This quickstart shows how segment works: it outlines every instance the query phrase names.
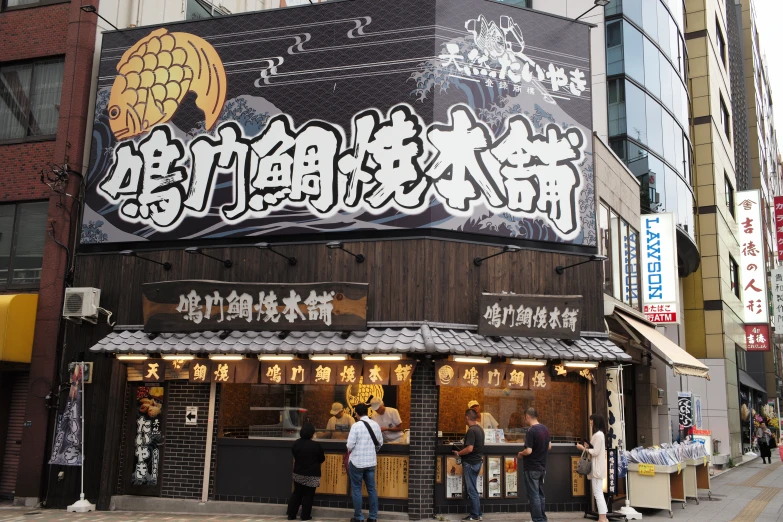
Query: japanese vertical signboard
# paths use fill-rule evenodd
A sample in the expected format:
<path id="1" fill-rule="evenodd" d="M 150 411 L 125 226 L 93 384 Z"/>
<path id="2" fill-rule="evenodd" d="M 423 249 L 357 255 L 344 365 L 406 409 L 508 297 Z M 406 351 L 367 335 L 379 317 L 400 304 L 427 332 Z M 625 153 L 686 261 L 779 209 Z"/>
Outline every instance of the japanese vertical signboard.
<path id="1" fill-rule="evenodd" d="M 749 190 L 736 193 L 737 204 L 736 215 L 739 231 L 740 257 L 740 285 L 744 311 L 746 350 L 751 351 L 768 351 L 770 346 L 769 335 L 769 316 L 767 292 L 767 279 L 762 217 L 762 206 L 759 190 Z"/>
<path id="2" fill-rule="evenodd" d="M 270 10 L 153 28 L 135 28 L 104 34 L 81 239 L 83 244 L 316 234 L 333 230 L 378 232 L 423 229 L 596 246 L 589 25 L 497 3 L 466 0 L 378 0 L 371 2 L 328 2 L 312 8 Z"/>
<path id="3" fill-rule="evenodd" d="M 691 392 L 678 392 L 678 408 L 679 424 L 681 429 L 688 429 L 693 427 L 692 394 Z"/>
<path id="4" fill-rule="evenodd" d="M 773 306 L 773 316 L 774 320 L 775 334 L 783 334 L 783 267 L 771 271 Z"/>
<path id="5" fill-rule="evenodd" d="M 642 293 L 643 311 L 648 320 L 656 324 L 679 323 L 678 313 L 680 297 L 679 288 L 676 237 L 674 214 L 670 213 L 643 215 L 641 219 L 641 253 L 643 278 L 642 283 Z"/>
<path id="6" fill-rule="evenodd" d="M 131 387 L 132 398 L 134 406 L 131 410 L 131 420 L 128 424 L 129 435 L 128 454 L 129 494 L 154 494 L 160 490 L 161 482 L 161 464 L 163 456 L 165 405 L 165 388 L 162 384 L 158 386 L 139 385 Z"/>
<path id="7" fill-rule="evenodd" d="M 777 255 L 778 261 L 783 261 L 783 196 L 775 196 L 773 201 L 774 209 L 774 227 L 775 235 L 774 233 Z"/>

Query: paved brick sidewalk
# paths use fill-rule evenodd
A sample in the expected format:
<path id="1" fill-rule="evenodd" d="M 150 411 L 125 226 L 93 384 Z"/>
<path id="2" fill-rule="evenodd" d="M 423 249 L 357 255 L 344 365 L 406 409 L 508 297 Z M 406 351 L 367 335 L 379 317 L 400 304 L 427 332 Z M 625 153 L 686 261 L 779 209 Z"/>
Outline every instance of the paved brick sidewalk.
<path id="1" fill-rule="evenodd" d="M 712 500 L 708 499 L 705 491 L 701 496 L 700 504 L 690 500 L 684 510 L 675 504 L 673 511 L 673 522 L 783 522 L 783 462 L 777 461 L 766 466 L 758 459 L 712 479 Z M 0 507 L 0 522 L 144 522 L 205 522 L 209 521 L 242 522 L 283 522 L 286 517 L 276 516 L 212 515 L 184 515 L 153 513 L 103 512 L 83 514 L 66 513 L 61 510 L 36 510 L 5 507 Z M 484 517 L 486 522 L 522 522 L 531 520 L 528 514 L 489 514 Z M 582 513 L 551 513 L 548 518 L 557 522 L 570 522 L 585 521 Z M 668 511 L 639 510 L 643 513 L 643 520 L 652 519 L 670 520 Z M 441 520 L 455 522 L 461 517 L 447 516 Z M 326 522 L 346 519 L 318 519 Z"/>

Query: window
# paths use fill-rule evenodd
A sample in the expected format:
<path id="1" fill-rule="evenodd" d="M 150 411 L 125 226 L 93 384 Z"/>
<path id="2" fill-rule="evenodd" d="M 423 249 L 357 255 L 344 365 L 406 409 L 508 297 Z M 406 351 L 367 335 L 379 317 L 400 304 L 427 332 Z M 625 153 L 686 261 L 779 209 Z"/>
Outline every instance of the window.
<path id="1" fill-rule="evenodd" d="M 56 134 L 58 121 L 64 62 L 63 57 L 0 67 L 0 140 L 19 139 L 35 136 L 50 136 Z"/>
<path id="2" fill-rule="evenodd" d="M 219 8 L 207 0 L 187 0 L 186 20 L 195 20 L 199 19 L 210 18 L 224 14 Z"/>
<path id="3" fill-rule="evenodd" d="M 725 201 L 726 205 L 732 217 L 736 216 L 735 215 L 734 194 L 734 190 L 727 174 L 724 172 L 724 179 Z"/>
<path id="4" fill-rule="evenodd" d="M 740 347 L 735 345 L 736 362 L 738 369 L 745 371 L 747 370 L 747 365 L 746 358 L 747 352 Z"/>
<path id="5" fill-rule="evenodd" d="M 599 237 L 599 242 L 600 254 L 607 258 L 603 263 L 604 279 L 603 286 L 604 292 L 608 294 L 612 294 L 612 250 L 609 220 L 609 208 L 600 202 L 598 215 Z"/>
<path id="6" fill-rule="evenodd" d="M 520 7 L 532 9 L 532 0 L 498 0 L 502 2 L 519 7 Z"/>
<path id="7" fill-rule="evenodd" d="M 496 426 L 503 431 L 505 443 L 518 444 L 525 441 L 528 428 L 524 420 L 524 411 L 531 406 L 537 409 L 540 422 L 547 426 L 554 443 L 572 443 L 582 439 L 584 428 L 588 421 L 586 410 L 586 380 L 575 371 L 563 376 L 552 379 L 547 390 L 531 390 L 460 387 L 439 386 L 438 424 L 439 438 L 443 441 L 455 441 L 464 438 L 467 427 L 465 423 L 465 411 L 471 401 L 478 401 L 482 418 L 480 422 L 483 427 Z M 535 371 L 551 372 L 550 367 L 533 368 L 520 366 L 514 368 L 526 373 L 528 381 Z"/>
<path id="8" fill-rule="evenodd" d="M 720 21 L 716 17 L 716 33 L 717 37 L 718 49 L 721 61 L 725 68 L 727 63 L 726 42 L 723 33 L 721 29 Z"/>
<path id="9" fill-rule="evenodd" d="M 0 288 L 15 287 L 34 287 L 38 285 L 40 280 L 45 238 L 45 230 L 48 211 L 48 202 L 41 202 L 0 205 Z"/>
<path id="10" fill-rule="evenodd" d="M 734 257 L 729 256 L 729 261 L 731 289 L 736 297 L 740 298 L 739 268 L 737 262 L 732 258 Z"/>
<path id="11" fill-rule="evenodd" d="M 720 95 L 720 108 L 721 124 L 725 133 L 726 137 L 730 139 L 731 135 L 731 128 L 729 112 L 726 105 L 722 95 Z"/>
<path id="12" fill-rule="evenodd" d="M 638 289 L 639 285 L 638 256 L 638 232 L 601 201 L 598 210 L 599 244 L 600 253 L 608 258 L 604 263 L 604 292 L 635 308 L 639 307 Z"/>
<path id="13" fill-rule="evenodd" d="M 0 0 L 0 8 L 11 9 L 15 8 L 32 7 L 57 3 L 62 3 L 64 0 L 8 0 L 4 1 Z"/>
<path id="14" fill-rule="evenodd" d="M 298 438 L 298 431 L 306 421 L 316 426 L 316 439 L 346 440 L 353 421 L 353 408 L 361 396 L 365 400 L 371 395 L 382 400 L 390 418 L 397 415 L 390 408 L 399 412 L 400 426 L 403 430 L 409 429 L 411 386 L 408 382 L 400 385 L 366 385 L 357 383 L 352 385 L 292 384 L 221 384 L 221 398 L 232 407 L 220 409 L 218 436 L 224 438 Z M 407 433 L 401 431 L 384 433 L 384 443 L 407 444 Z"/>

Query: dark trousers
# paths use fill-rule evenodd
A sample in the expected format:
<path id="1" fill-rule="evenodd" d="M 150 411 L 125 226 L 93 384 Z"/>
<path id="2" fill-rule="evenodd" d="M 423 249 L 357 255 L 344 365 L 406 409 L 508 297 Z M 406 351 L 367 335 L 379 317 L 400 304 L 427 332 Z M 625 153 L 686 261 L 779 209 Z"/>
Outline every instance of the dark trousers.
<path id="1" fill-rule="evenodd" d="M 758 443 L 761 459 L 762 457 L 762 463 L 766 462 L 771 464 L 771 451 L 769 443 L 765 443 L 765 442 L 760 440 Z"/>
<path id="2" fill-rule="evenodd" d="M 302 507 L 301 520 L 307 520 L 311 519 L 311 512 L 316 488 L 302 485 L 294 481 L 294 490 L 290 498 L 288 505 L 287 514 L 289 518 L 295 518 L 300 506 Z"/>

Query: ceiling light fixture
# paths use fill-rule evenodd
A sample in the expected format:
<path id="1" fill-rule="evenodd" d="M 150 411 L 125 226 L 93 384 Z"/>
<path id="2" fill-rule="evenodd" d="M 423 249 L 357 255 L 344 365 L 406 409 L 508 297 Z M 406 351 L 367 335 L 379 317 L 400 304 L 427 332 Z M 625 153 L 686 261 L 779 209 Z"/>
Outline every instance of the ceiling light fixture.
<path id="1" fill-rule="evenodd" d="M 244 356 L 240 354 L 209 354 L 209 359 L 216 361 L 238 361 L 244 359 Z"/>
<path id="2" fill-rule="evenodd" d="M 192 354 L 164 354 L 160 357 L 164 360 L 172 361 L 170 360 L 179 361 L 192 360 L 196 358 L 196 356 Z"/>
<path id="3" fill-rule="evenodd" d="M 485 364 L 491 362 L 491 358 L 487 357 L 482 357 L 460 356 L 454 356 L 452 361 L 456 362 L 474 364 Z"/>
<path id="4" fill-rule="evenodd" d="M 145 354 L 118 354 L 116 357 L 117 360 L 124 361 L 140 361 L 147 360 L 149 357 Z"/>
<path id="5" fill-rule="evenodd" d="M 585 368 L 590 369 L 599 367 L 597 362 L 579 361 L 573 361 L 564 363 L 565 367 L 572 368 Z"/>
<path id="6" fill-rule="evenodd" d="M 398 361 L 402 359 L 402 354 L 366 354 L 362 356 L 363 360 L 370 361 Z"/>
<path id="7" fill-rule="evenodd" d="M 285 355 L 279 354 L 281 355 L 258 355 L 258 359 L 261 361 L 289 361 L 294 360 L 295 356 L 293 355 Z"/>
<path id="8" fill-rule="evenodd" d="M 538 367 L 545 366 L 548 362 L 544 360 L 528 359 L 511 359 L 510 364 L 517 366 L 525 366 Z"/>
<path id="9" fill-rule="evenodd" d="M 311 355 L 309 360 L 316 361 L 321 361 L 325 362 L 332 361 L 344 361 L 347 359 L 347 355 Z"/>

